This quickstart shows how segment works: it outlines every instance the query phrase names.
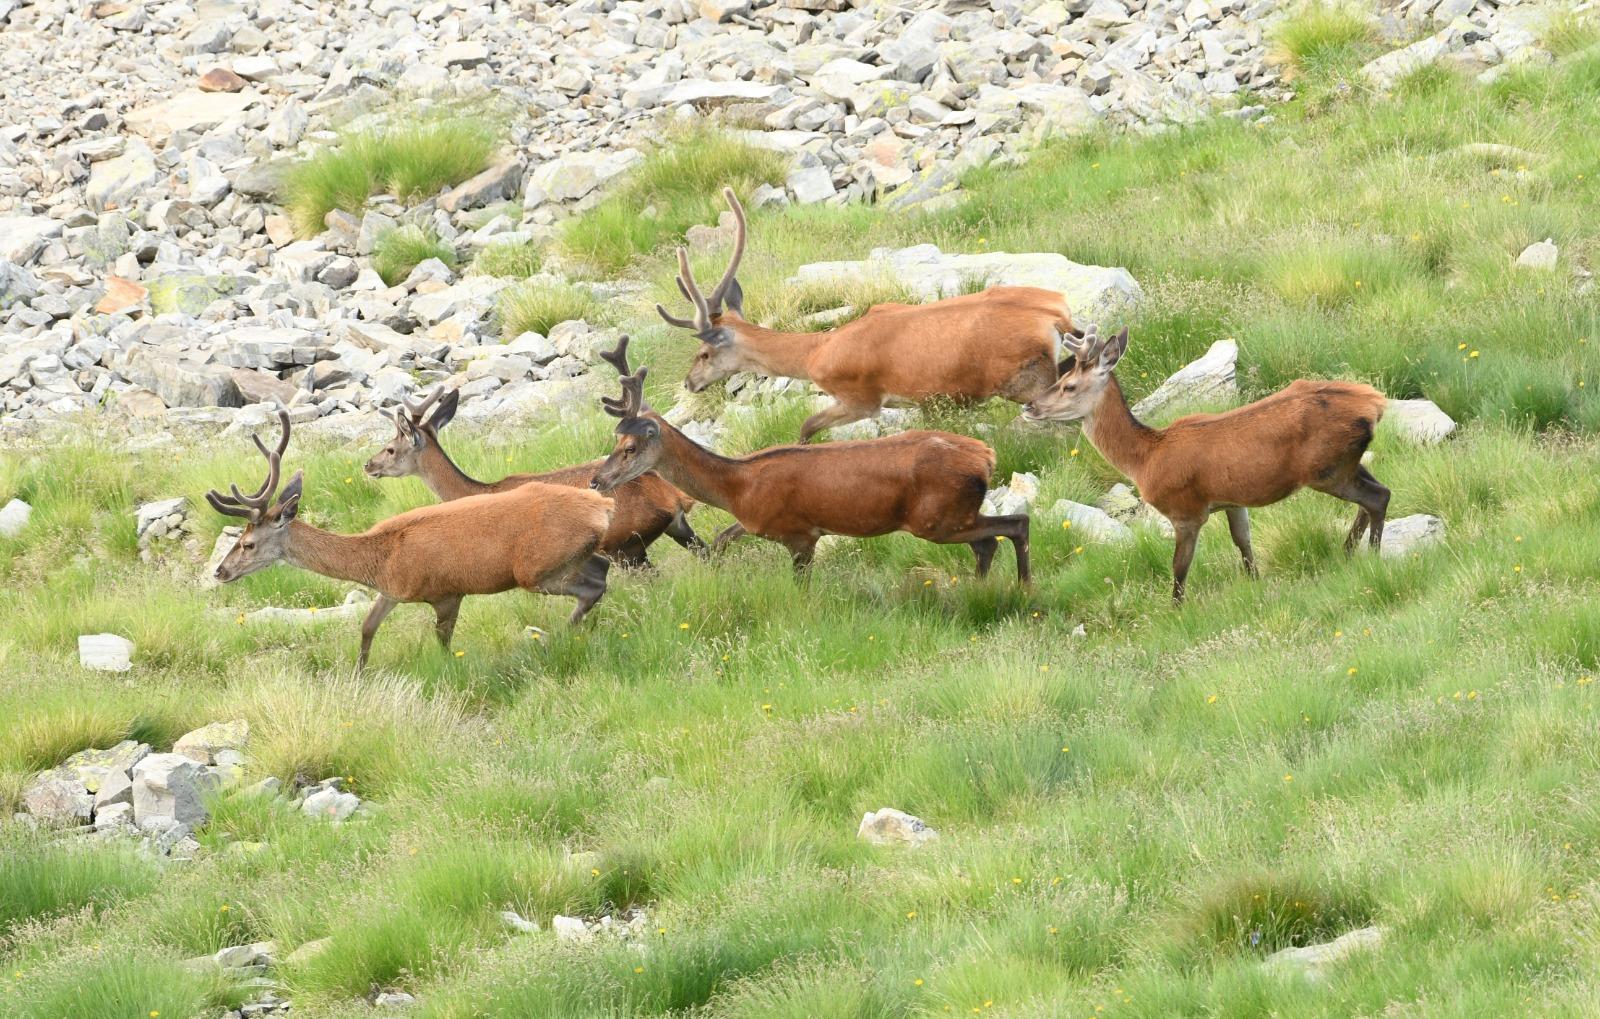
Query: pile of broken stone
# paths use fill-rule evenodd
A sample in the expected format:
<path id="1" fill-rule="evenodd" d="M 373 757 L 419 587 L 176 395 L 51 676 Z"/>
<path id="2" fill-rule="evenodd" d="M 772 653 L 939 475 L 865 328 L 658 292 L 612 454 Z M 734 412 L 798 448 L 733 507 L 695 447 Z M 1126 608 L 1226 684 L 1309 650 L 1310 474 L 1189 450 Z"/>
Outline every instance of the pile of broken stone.
<path id="1" fill-rule="evenodd" d="M 24 790 L 16 821 L 57 831 L 86 834 L 93 839 L 132 839 L 160 854 L 179 859 L 192 859 L 201 849 L 195 834 L 210 818 L 209 799 L 228 791 L 251 796 L 275 796 L 281 788 L 278 778 L 269 777 L 243 787 L 250 725 L 243 719 L 209 724 L 180 737 L 168 753 L 154 753 L 149 744 L 126 739 L 107 749 L 90 748 L 75 753 L 55 768 L 37 774 Z M 345 789 L 345 780 L 336 777 L 302 787 L 295 793 L 298 809 L 305 815 L 338 823 L 351 818 L 363 802 Z"/>

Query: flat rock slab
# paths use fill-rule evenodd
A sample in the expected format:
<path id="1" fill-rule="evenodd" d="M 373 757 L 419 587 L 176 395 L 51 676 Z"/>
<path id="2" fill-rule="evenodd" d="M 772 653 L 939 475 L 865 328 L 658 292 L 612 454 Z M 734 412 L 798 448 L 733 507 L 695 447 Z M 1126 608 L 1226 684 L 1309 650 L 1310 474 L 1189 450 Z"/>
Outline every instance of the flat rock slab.
<path id="1" fill-rule="evenodd" d="M 166 101 L 131 112 L 124 119 L 130 130 L 156 141 L 162 140 L 178 131 L 206 131 L 241 114 L 263 98 L 252 90 L 236 92 L 204 92 L 197 89 L 179 93 Z"/>
<path id="2" fill-rule="evenodd" d="M 1383 929 L 1376 927 L 1366 927 L 1350 931 L 1331 941 L 1321 944 L 1283 949 L 1268 957 L 1263 964 L 1268 967 L 1296 970 L 1313 979 L 1321 979 L 1324 968 L 1343 961 L 1358 952 L 1379 948 L 1383 940 Z"/>
<path id="3" fill-rule="evenodd" d="M 22 265 L 27 265 L 50 240 L 60 237 L 65 229 L 62 221 L 40 216 L 0 216 L 0 259 Z"/>
<path id="4" fill-rule="evenodd" d="M 974 284 L 1040 287 L 1063 294 L 1075 321 L 1085 323 L 1125 315 L 1143 299 L 1142 288 L 1125 269 L 1078 264 L 1057 253 L 1012 253 L 946 254 L 930 243 L 901 249 L 875 249 L 867 260 L 816 263 L 801 266 L 791 282 L 855 284 L 864 279 L 888 279 L 901 284 L 926 301 L 967 293 Z"/>
<path id="5" fill-rule="evenodd" d="M 136 648 L 133 642 L 114 634 L 104 633 L 91 635 L 81 635 L 78 639 L 78 648 L 81 666 L 98 671 L 124 672 L 131 669 L 131 656 Z"/>
<path id="6" fill-rule="evenodd" d="M 1235 376 L 1238 351 L 1237 343 L 1231 339 L 1215 341 L 1205 354 L 1170 376 L 1153 392 L 1135 404 L 1133 410 L 1136 415 L 1153 414 L 1169 407 L 1237 399 L 1238 389 Z"/>

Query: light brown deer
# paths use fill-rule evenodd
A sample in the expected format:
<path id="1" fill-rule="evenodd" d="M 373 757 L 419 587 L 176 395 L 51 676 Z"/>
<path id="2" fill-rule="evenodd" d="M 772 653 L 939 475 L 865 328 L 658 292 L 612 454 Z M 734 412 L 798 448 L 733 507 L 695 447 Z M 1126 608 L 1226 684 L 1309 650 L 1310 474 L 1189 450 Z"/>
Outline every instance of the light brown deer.
<path id="1" fill-rule="evenodd" d="M 460 469 L 442 448 L 438 432 L 454 418 L 460 393 L 440 386 L 420 401 L 407 400 L 392 416 L 397 429 L 395 437 L 366 463 L 365 472 L 372 477 L 417 476 L 440 501 L 452 501 L 466 496 L 508 491 L 532 481 L 587 489 L 601 460 L 537 474 L 513 474 L 494 482 L 477 481 Z M 647 547 L 664 534 L 688 550 L 703 555 L 707 548 L 686 520 L 695 503 L 655 474 L 645 474 L 610 493 L 616 504 L 612 520 L 600 546 L 600 553 L 619 566 L 647 567 Z"/>
<path id="2" fill-rule="evenodd" d="M 594 488 L 609 491 L 652 469 L 697 500 L 729 511 L 738 521 L 717 538 L 717 547 L 747 533 L 785 545 L 798 572 L 810 564 L 818 539 L 826 533 L 868 538 L 902 530 L 934 543 L 969 544 L 976 555 L 978 576 L 986 575 L 1002 536 L 1014 542 L 1020 582 L 1029 582 L 1029 517 L 1024 514 L 988 517 L 979 513 L 995 463 L 995 452 L 977 439 L 941 432 L 915 431 L 873 440 L 773 447 L 741 457 L 723 457 L 697 445 L 643 403 L 644 368 L 627 375 L 626 336 L 608 357 L 622 376 L 622 399 L 601 398 L 607 412 L 619 419 L 615 449 L 594 476 Z"/>
<path id="3" fill-rule="evenodd" d="M 219 581 L 229 583 L 281 561 L 326 576 L 365 585 L 377 591 L 377 599 L 362 625 L 358 668 L 365 668 L 374 634 L 396 603 L 425 602 L 435 610 L 437 639 L 448 649 L 463 596 L 495 593 L 517 588 L 578 599 L 570 621 L 577 624 L 605 592 L 608 561 L 595 554 L 611 518 L 612 501 L 589 490 L 533 483 L 502 493 L 472 496 L 403 513 L 357 535 L 335 534 L 298 520 L 303 475 L 298 470 L 278 494 L 281 459 L 291 437 L 288 414 L 280 410 L 281 439 L 272 451 L 256 436 L 254 442 L 269 464 L 266 480 L 248 496 L 233 484 L 230 496 L 212 489 L 205 497 L 219 513 L 246 519 L 246 529 L 215 571 Z"/>
<path id="4" fill-rule="evenodd" d="M 658 304 L 657 311 L 668 324 L 693 331 L 701 346 L 684 383 L 692 393 L 740 371 L 808 379 L 836 402 L 806 419 L 800 437 L 803 443 L 822 430 L 877 415 L 888 398 L 921 401 L 940 396 L 968 403 L 997 396 L 1023 405 L 1049 388 L 1059 376 L 1058 356 L 1061 337 L 1078 335 L 1062 294 L 1040 288 L 1000 286 L 919 306 L 891 303 L 875 305 L 859 318 L 826 332 L 796 333 L 766 329 L 743 318 L 743 292 L 735 277 L 746 246 L 746 218 L 731 188 L 723 192 L 736 221 L 734 248 L 727 270 L 709 295 L 702 296 L 690 270 L 686 250 L 678 249 L 678 288 L 694 307 L 692 318 L 678 318 Z"/>
<path id="5" fill-rule="evenodd" d="M 1142 498 L 1171 521 L 1175 531 L 1173 601 L 1181 604 L 1199 530 L 1211 513 L 1225 511 L 1233 540 L 1251 577 L 1257 575 L 1250 537 L 1248 508 L 1272 505 L 1305 486 L 1358 505 L 1357 516 L 1344 544 L 1348 555 L 1369 529 L 1372 548 L 1379 549 L 1390 493 L 1360 462 L 1386 406 L 1385 396 L 1372 387 L 1357 383 L 1299 380 L 1271 396 L 1225 413 L 1188 415 L 1159 430 L 1147 427 L 1133 416 L 1113 371 L 1128 345 L 1128 330 L 1104 341 L 1093 326 L 1085 338 L 1067 342 L 1074 357 L 1053 389 L 1025 407 L 1024 418 L 1035 422 L 1084 420 L 1084 435 L 1110 463 L 1134 481 Z"/>

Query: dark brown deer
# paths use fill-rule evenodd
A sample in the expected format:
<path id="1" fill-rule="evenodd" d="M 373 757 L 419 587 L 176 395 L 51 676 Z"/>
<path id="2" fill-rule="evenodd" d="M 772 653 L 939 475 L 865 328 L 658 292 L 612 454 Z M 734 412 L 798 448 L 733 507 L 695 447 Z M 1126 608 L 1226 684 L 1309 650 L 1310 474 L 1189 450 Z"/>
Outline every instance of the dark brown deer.
<path id="1" fill-rule="evenodd" d="M 1059 339 L 1077 335 L 1063 295 L 1040 288 L 1000 286 L 919 306 L 890 303 L 876 305 L 856 320 L 825 332 L 795 333 L 766 329 L 743 318 L 743 292 L 735 277 L 746 245 L 746 218 L 731 188 L 723 192 L 736 221 L 734 249 L 727 269 L 709 295 L 702 296 L 691 273 L 685 249 L 678 249 L 678 288 L 693 306 L 692 318 L 679 318 L 657 304 L 658 314 L 671 325 L 692 331 L 702 345 L 684 383 L 694 393 L 741 370 L 810 380 L 836 402 L 805 420 L 800 436 L 802 443 L 824 429 L 877 415 L 888 398 L 920 401 L 942 396 L 965 402 L 998 396 L 1022 405 L 1047 390 L 1058 378 Z"/>
<path id="2" fill-rule="evenodd" d="M 1251 577 L 1257 575 L 1250 537 L 1248 507 L 1270 506 L 1306 486 L 1359 506 L 1344 548 L 1349 555 L 1369 529 L 1371 546 L 1379 549 L 1390 493 L 1360 462 L 1386 406 L 1385 396 L 1372 387 L 1357 383 L 1300 380 L 1264 399 L 1224 413 L 1186 415 L 1162 429 L 1149 428 L 1133 417 L 1113 370 L 1128 346 L 1128 330 L 1104 341 L 1092 326 L 1086 338 L 1067 342 L 1073 358 L 1054 388 L 1025 407 L 1024 418 L 1035 422 L 1084 420 L 1083 433 L 1110 463 L 1133 480 L 1143 499 L 1170 520 L 1175 530 L 1173 601 L 1180 604 L 1200 529 L 1212 512 L 1225 511 L 1233 540 Z"/>
<path id="3" fill-rule="evenodd" d="M 303 475 L 298 470 L 278 493 L 280 465 L 291 435 L 288 414 L 280 410 L 281 439 L 272 451 L 256 436 L 254 442 L 269 464 L 266 480 L 248 496 L 233 484 L 230 496 L 212 489 L 205 497 L 219 513 L 247 520 L 245 530 L 215 572 L 220 582 L 229 583 L 281 561 L 326 576 L 368 586 L 379 593 L 362 626 L 358 668 L 365 668 L 374 634 L 396 603 L 425 602 L 436 611 L 436 636 L 448 649 L 462 598 L 470 594 L 493 594 L 516 588 L 577 598 L 571 622 L 576 624 L 605 593 L 608 562 L 595 554 L 611 519 L 612 501 L 589 490 L 534 483 L 503 493 L 472 496 L 403 513 L 357 535 L 335 534 L 298 520 Z"/>
<path id="4" fill-rule="evenodd" d="M 785 545 L 798 571 L 809 565 L 819 538 L 827 533 L 866 538 L 903 530 L 932 543 L 968 543 L 976 554 L 978 576 L 986 576 L 1001 536 L 1014 542 L 1020 581 L 1029 582 L 1029 517 L 1024 514 L 988 517 L 979 513 L 995 463 L 995 452 L 977 439 L 942 432 L 914 431 L 873 440 L 773 447 L 741 457 L 723 457 L 697 445 L 643 403 L 644 368 L 627 375 L 626 336 L 608 357 L 622 376 L 622 398 L 601 398 L 607 412 L 618 418 L 616 447 L 595 475 L 593 487 L 607 492 L 652 469 L 692 497 L 730 512 L 738 522 L 717 538 L 718 546 L 746 533 Z"/>
<path id="5" fill-rule="evenodd" d="M 455 417 L 460 394 L 441 385 L 420 401 L 407 400 L 393 415 L 397 435 L 365 464 L 365 472 L 372 477 L 417 476 L 440 501 L 448 501 L 472 495 L 507 491 L 532 481 L 587 489 L 601 460 L 537 474 L 512 474 L 492 483 L 473 479 L 458 467 L 442 448 L 438 432 Z M 646 474 L 614 490 L 615 511 L 599 552 L 620 566 L 647 567 L 647 547 L 664 534 L 694 553 L 704 555 L 706 548 L 686 519 L 695 502 L 654 474 Z"/>

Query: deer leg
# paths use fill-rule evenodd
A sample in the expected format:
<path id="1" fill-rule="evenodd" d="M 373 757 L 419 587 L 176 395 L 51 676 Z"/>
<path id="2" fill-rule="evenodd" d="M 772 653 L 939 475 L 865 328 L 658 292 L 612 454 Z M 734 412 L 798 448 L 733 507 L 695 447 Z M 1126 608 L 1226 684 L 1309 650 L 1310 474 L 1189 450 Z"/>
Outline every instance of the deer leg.
<path id="1" fill-rule="evenodd" d="M 990 537 L 972 541 L 968 543 L 972 549 L 977 559 L 976 575 L 979 579 L 987 576 L 994 556 L 998 547 L 998 538 Z"/>
<path id="2" fill-rule="evenodd" d="M 723 530 L 713 539 L 712 552 L 719 555 L 724 551 L 727 545 L 747 535 L 747 531 L 742 524 L 736 522 Z"/>
<path id="3" fill-rule="evenodd" d="M 800 439 L 802 443 L 810 440 L 812 436 L 821 431 L 843 424 L 876 416 L 881 409 L 880 403 L 871 406 L 849 405 L 837 401 L 831 405 L 815 413 L 806 419 L 802 426 Z"/>
<path id="4" fill-rule="evenodd" d="M 1248 510 L 1244 507 L 1230 507 L 1225 510 L 1232 539 L 1241 555 L 1245 571 L 1251 578 L 1259 578 L 1259 573 L 1254 560 L 1251 539 L 1250 524 Z"/>
<path id="5" fill-rule="evenodd" d="M 575 625 L 581 621 L 605 593 L 607 588 L 606 579 L 611 563 L 603 556 L 591 555 L 585 562 L 548 587 L 541 588 L 549 593 L 572 596 L 577 600 L 577 605 L 569 619 L 569 624 Z"/>
<path id="6" fill-rule="evenodd" d="M 432 603 L 436 616 L 435 630 L 437 638 L 444 649 L 449 650 L 458 613 L 463 596 L 455 595 Z"/>
<path id="7" fill-rule="evenodd" d="M 806 574 L 812 562 L 818 538 L 809 534 L 786 537 L 780 540 L 790 552 L 794 569 L 797 575 L 802 576 Z"/>
<path id="8" fill-rule="evenodd" d="M 1391 494 L 1389 489 L 1383 485 L 1363 466 L 1358 464 L 1355 472 L 1351 477 L 1337 485 L 1322 489 L 1326 493 L 1357 505 L 1359 511 L 1344 544 L 1346 555 L 1352 554 L 1366 531 L 1370 530 L 1370 543 L 1374 550 L 1380 549 L 1387 508 Z"/>
<path id="9" fill-rule="evenodd" d="M 911 533 L 926 540 L 944 544 L 969 543 L 977 553 L 980 542 L 994 542 L 997 537 L 1004 537 L 1012 542 L 1017 556 L 1018 580 L 1025 584 L 1031 582 L 1029 551 L 1029 538 L 1030 518 L 1025 514 L 998 516 L 978 516 L 972 526 L 953 532 L 928 531 Z M 979 577 L 986 575 L 987 566 L 983 556 L 979 553 Z"/>
<path id="10" fill-rule="evenodd" d="M 648 569 L 650 565 L 647 555 L 645 541 L 635 533 L 605 557 L 615 565 L 630 569 Z"/>
<path id="11" fill-rule="evenodd" d="M 386 617 L 399 602 L 385 594 L 379 593 L 361 626 L 361 638 L 357 672 L 365 670 L 374 636 Z"/>
<path id="12" fill-rule="evenodd" d="M 678 511 L 664 533 L 682 547 L 704 558 L 709 554 L 710 549 L 694 530 L 683 513 Z"/>
<path id="13" fill-rule="evenodd" d="M 1174 606 L 1181 605 L 1184 599 L 1186 579 L 1194 556 L 1198 535 L 1205 518 L 1198 520 L 1173 520 L 1176 538 L 1173 567 L 1173 590 L 1172 597 Z"/>

